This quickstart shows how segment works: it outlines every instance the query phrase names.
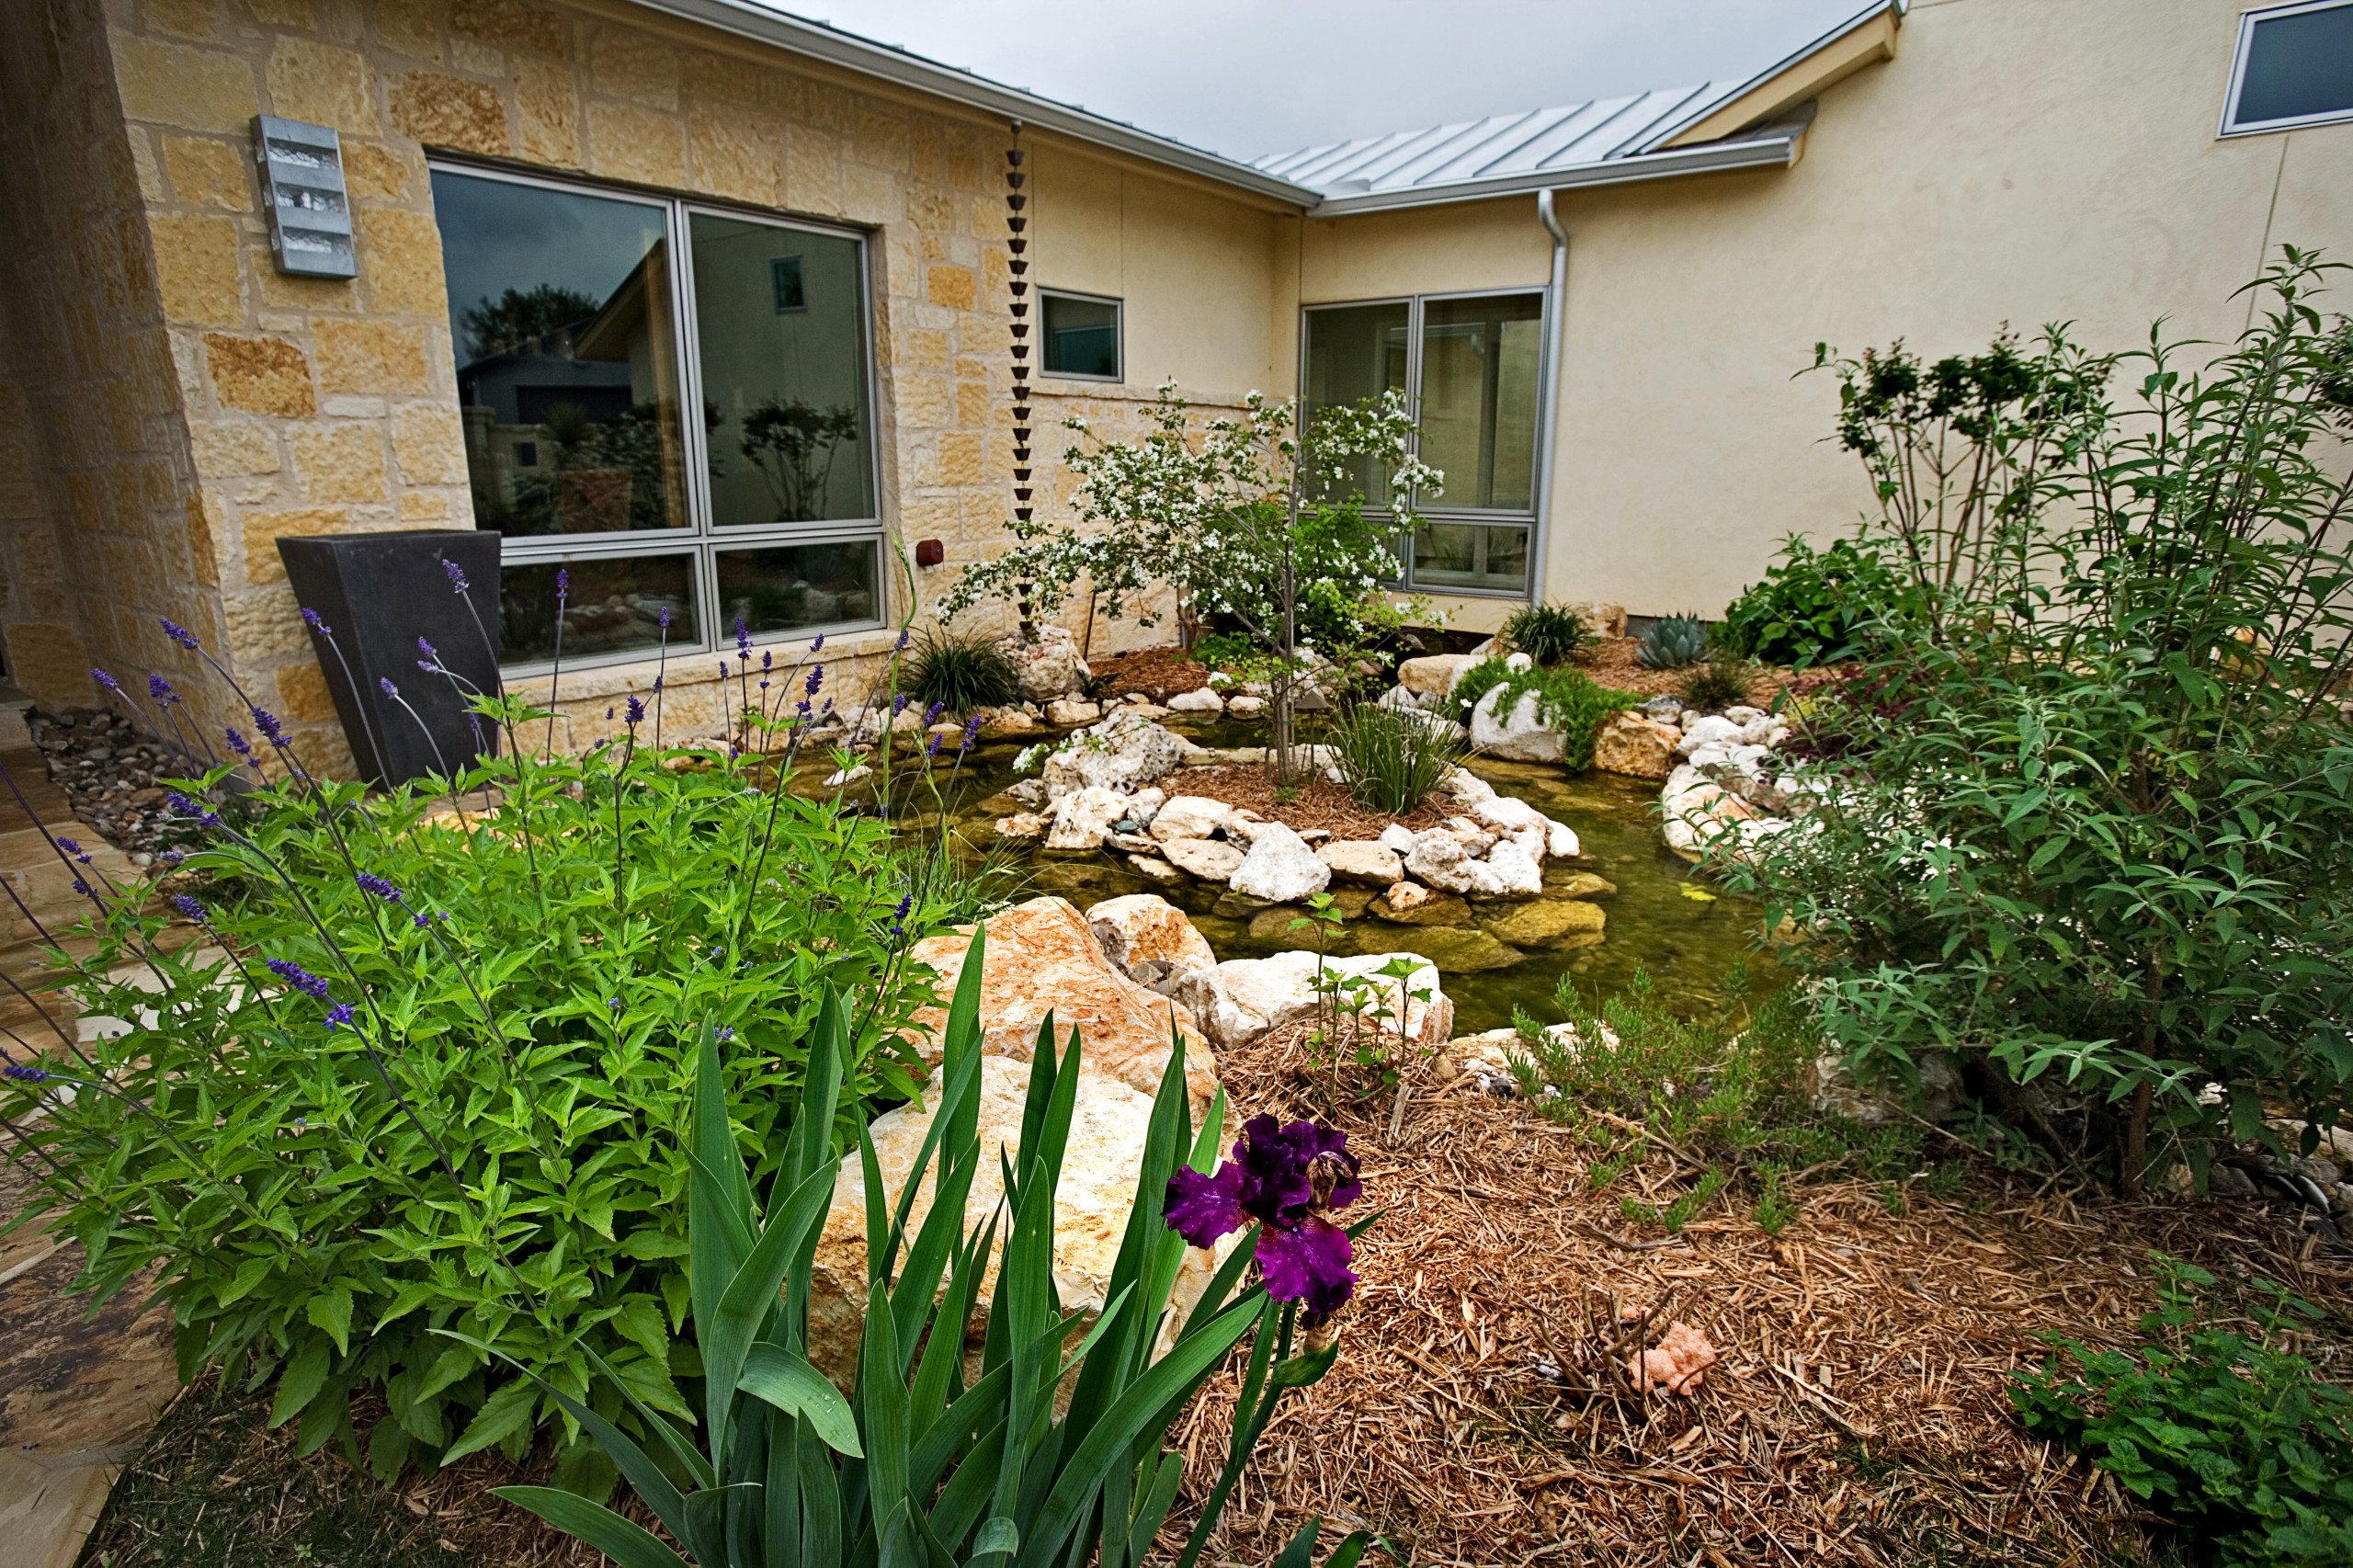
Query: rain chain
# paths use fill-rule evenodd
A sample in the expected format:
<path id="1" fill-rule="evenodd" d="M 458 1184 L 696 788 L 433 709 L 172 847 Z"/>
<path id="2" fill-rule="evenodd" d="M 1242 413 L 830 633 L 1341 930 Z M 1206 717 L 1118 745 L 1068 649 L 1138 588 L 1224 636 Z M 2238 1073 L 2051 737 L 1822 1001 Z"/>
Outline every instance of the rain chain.
<path id="1" fill-rule="evenodd" d="M 1011 331 L 1015 517 L 1025 526 L 1032 519 L 1029 381 L 1030 332 L 1026 229 L 1029 197 L 1022 191 L 1028 176 L 1022 168 L 1026 152 L 1019 144 L 1021 121 L 1010 122 L 1015 144 L 1006 151 L 1007 216 L 1012 326 Z M 1035 641 L 1030 597 L 1032 582 L 1017 583 L 1019 631 L 1024 642 Z"/>

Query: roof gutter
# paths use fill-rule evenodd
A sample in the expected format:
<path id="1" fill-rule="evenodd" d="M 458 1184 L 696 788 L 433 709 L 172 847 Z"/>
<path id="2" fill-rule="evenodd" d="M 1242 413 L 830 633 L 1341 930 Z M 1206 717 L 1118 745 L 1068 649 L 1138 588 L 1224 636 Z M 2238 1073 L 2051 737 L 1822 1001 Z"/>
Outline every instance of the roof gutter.
<path id="1" fill-rule="evenodd" d="M 826 27 L 774 11 L 747 0 L 633 0 L 639 6 L 964 105 L 1002 121 L 1020 120 L 1027 127 L 1047 131 L 1298 207 L 1314 208 L 1322 194 L 1222 157 L 1146 133 L 1126 125 Z"/>
<path id="2" fill-rule="evenodd" d="M 1462 202 L 1543 191 L 1579 188 L 1752 168 L 1790 166 L 1797 163 L 1802 130 L 1785 134 L 1591 162 L 1502 177 L 1354 195 L 1333 196 L 1312 207 L 1310 215 L 1321 219 Z"/>

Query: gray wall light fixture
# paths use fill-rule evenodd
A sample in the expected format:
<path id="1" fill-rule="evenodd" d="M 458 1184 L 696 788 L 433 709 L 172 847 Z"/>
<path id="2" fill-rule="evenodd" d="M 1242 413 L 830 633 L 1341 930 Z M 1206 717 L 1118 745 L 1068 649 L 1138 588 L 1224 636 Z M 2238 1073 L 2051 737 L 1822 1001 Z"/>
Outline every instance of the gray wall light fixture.
<path id="1" fill-rule="evenodd" d="M 254 148 L 268 213 L 270 238 L 278 269 L 286 274 L 351 278 L 357 272 L 354 235 L 337 134 L 334 129 L 266 116 L 255 119 Z"/>

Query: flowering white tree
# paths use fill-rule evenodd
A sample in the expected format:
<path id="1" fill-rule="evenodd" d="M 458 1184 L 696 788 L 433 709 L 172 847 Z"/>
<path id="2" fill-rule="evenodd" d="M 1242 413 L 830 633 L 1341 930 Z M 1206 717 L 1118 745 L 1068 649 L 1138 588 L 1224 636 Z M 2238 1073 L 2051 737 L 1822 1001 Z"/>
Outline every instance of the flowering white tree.
<path id="1" fill-rule="evenodd" d="M 1302 669 L 1300 632 L 1302 606 L 1344 613 L 1370 600 L 1400 573 L 1392 541 L 1418 524 L 1404 497 L 1438 491 L 1444 476 L 1414 455 L 1415 426 L 1403 393 L 1392 391 L 1357 404 L 1317 410 L 1302 436 L 1299 403 L 1250 394 L 1240 416 L 1211 418 L 1196 429 L 1188 405 L 1172 382 L 1162 384 L 1152 411 L 1154 431 L 1133 444 L 1104 441 L 1079 417 L 1063 422 L 1082 437 L 1064 455 L 1078 480 L 1075 524 L 1015 523 L 1016 548 L 964 574 L 940 604 L 949 619 L 986 596 L 1013 594 L 1023 584 L 1032 610 L 1051 616 L 1084 577 L 1102 612 L 1118 619 L 1134 608 L 1139 625 L 1157 625 L 1162 612 L 1140 602 L 1159 585 L 1173 589 L 1180 615 L 1196 621 L 1217 614 L 1231 617 L 1264 653 L 1272 698 L 1278 776 L 1290 778 L 1295 687 Z M 1364 517 L 1365 496 L 1351 485 L 1350 460 L 1367 460 L 1386 473 L 1396 502 L 1380 522 Z"/>

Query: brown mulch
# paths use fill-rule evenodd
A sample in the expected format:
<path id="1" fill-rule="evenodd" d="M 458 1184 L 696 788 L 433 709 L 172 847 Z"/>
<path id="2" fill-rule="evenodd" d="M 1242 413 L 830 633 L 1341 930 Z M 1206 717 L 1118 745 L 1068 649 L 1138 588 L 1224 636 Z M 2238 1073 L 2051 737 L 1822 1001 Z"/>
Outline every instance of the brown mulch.
<path id="1" fill-rule="evenodd" d="M 1129 691 L 1140 692 L 1156 703 L 1164 703 L 1172 696 L 1207 687 L 1210 668 L 1194 661 L 1181 650 L 1173 646 L 1100 656 L 1089 662 L 1096 677 L 1108 683 L 1107 689 L 1111 697 L 1124 696 Z"/>
<path id="2" fill-rule="evenodd" d="M 1275 782 L 1266 768 L 1239 765 L 1188 767 L 1162 781 L 1171 797 L 1183 792 L 1206 796 L 1256 812 L 1263 819 L 1281 823 L 1296 831 L 1318 828 L 1328 830 L 1336 840 L 1376 839 L 1385 827 L 1396 822 L 1417 833 L 1440 824 L 1449 813 L 1430 800 L 1402 819 L 1360 805 L 1344 787 L 1318 774 L 1293 787 L 1296 795 L 1287 801 L 1278 801 Z"/>
<path id="3" fill-rule="evenodd" d="M 1575 663 L 1602 686 L 1650 695 L 1678 694 L 1697 666 L 1670 670 L 1651 669 L 1641 665 L 1637 656 L 1640 638 L 1625 637 L 1592 642 L 1577 655 Z M 1768 710 L 1793 677 L 1793 672 L 1786 667 L 1762 666 L 1749 682 L 1749 705 Z"/>
<path id="4" fill-rule="evenodd" d="M 1383 1534 L 1415 1564 L 1894 1564 L 1924 1562 L 2085 1563 L 2150 1560 L 2147 1522 L 2101 1473 L 2019 1433 L 2004 1391 L 2006 1373 L 2040 1361 L 2041 1332 L 2126 1344 L 2154 1298 L 2148 1248 L 2280 1279 L 2309 1299 L 2346 1301 L 2353 1269 L 2322 1262 L 2256 1208 L 2187 1202 L 2080 1204 L 2064 1195 L 2036 1196 L 1989 1175 L 1951 1203 L 1914 1196 L 1907 1216 L 1890 1216 L 1872 1186 L 1854 1180 L 1803 1187 L 1802 1211 L 1776 1241 L 1749 1221 L 1749 1202 L 1717 1199 L 1675 1240 L 1624 1217 L 1621 1196 L 1665 1201 L 1697 1172 L 1665 1149 L 1592 1193 L 1579 1138 L 1513 1102 L 1423 1081 L 1392 1144 L 1387 1102 L 1333 1108 L 1319 1099 L 1291 1032 L 1219 1058 L 1234 1115 L 1320 1116 L 1348 1131 L 1378 1223 L 1358 1244 L 1358 1293 L 1342 1321 L 1338 1362 L 1324 1381 L 1279 1406 L 1208 1561 L 1268 1562 L 1309 1516 Z M 1677 1321 L 1702 1330 L 1722 1357 L 1690 1396 L 1636 1398 L 1605 1346 L 1622 1306 L 1653 1313 L 1650 1343 Z M 1229 1367 L 1173 1435 L 1189 1455 L 1182 1512 L 1161 1544 L 1180 1539 L 1222 1466 L 1237 1373 Z"/>

